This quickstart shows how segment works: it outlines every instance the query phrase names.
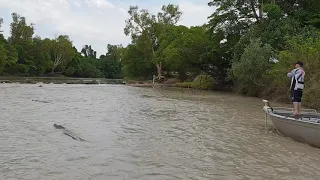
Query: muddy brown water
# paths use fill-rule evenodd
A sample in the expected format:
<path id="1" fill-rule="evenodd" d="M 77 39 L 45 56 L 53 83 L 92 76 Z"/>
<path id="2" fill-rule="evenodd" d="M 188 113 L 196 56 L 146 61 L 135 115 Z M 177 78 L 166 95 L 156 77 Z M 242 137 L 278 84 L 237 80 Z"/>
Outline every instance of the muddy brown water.
<path id="1" fill-rule="evenodd" d="M 193 94 L 183 93 L 179 89 L 153 88 L 141 88 L 118 85 L 56 85 L 52 84 L 41 87 L 37 85 L 0 84 L 0 179 L 61 180 L 77 179 L 82 180 L 123 180 L 136 179 L 147 180 L 184 179 L 188 180 L 221 179 L 235 180 L 246 179 L 286 179 L 290 180 L 313 179 L 320 179 L 320 150 L 284 137 L 272 131 L 267 131 L 264 126 L 264 117 L 261 99 L 242 97 L 225 93 L 207 92 Z M 76 141 L 53 127 L 54 123 L 62 125 L 86 141 Z M 50 103 L 41 103 L 45 101 Z"/>

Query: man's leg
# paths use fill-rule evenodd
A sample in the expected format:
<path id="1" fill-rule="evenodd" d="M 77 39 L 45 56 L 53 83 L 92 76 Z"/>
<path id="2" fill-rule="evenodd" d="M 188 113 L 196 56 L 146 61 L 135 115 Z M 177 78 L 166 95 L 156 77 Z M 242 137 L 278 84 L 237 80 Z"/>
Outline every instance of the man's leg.
<path id="1" fill-rule="evenodd" d="M 293 103 L 294 109 L 294 115 L 299 115 L 299 103 L 294 101 Z"/>
<path id="2" fill-rule="evenodd" d="M 295 113 L 295 115 L 300 115 L 301 111 L 301 102 L 302 94 L 302 90 L 295 90 L 293 94 L 294 94 L 293 101 Z"/>
<path id="3" fill-rule="evenodd" d="M 298 105 L 298 113 L 300 116 L 301 110 L 301 102 L 299 102 Z"/>
<path id="4" fill-rule="evenodd" d="M 302 90 L 298 90 L 298 98 L 299 96 L 298 101 L 298 112 L 300 116 L 301 110 L 301 104 L 303 91 Z"/>

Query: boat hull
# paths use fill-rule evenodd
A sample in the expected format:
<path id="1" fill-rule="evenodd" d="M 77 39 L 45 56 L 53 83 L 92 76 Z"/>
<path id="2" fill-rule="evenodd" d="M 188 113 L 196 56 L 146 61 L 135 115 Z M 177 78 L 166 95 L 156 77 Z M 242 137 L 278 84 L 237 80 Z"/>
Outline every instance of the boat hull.
<path id="1" fill-rule="evenodd" d="M 281 134 L 290 138 L 296 141 L 309 144 L 310 145 L 315 147 L 320 148 L 320 124 L 312 122 L 304 121 L 288 117 L 278 116 L 274 114 L 269 114 L 269 115 L 275 126 Z"/>

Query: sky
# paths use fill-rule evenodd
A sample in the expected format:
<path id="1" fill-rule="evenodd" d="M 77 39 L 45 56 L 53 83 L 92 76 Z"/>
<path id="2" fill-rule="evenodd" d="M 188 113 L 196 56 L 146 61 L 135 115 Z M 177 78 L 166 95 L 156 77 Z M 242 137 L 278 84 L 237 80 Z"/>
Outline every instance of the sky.
<path id="1" fill-rule="evenodd" d="M 74 46 L 79 50 L 86 44 L 91 45 L 93 49 L 97 51 L 97 54 L 106 54 L 106 50 L 107 44 L 117 45 L 121 44 L 124 46 L 131 42 L 130 37 L 125 36 L 123 30 L 125 26 L 125 20 L 129 17 L 127 12 L 130 5 L 136 5 L 153 13 L 159 12 L 162 6 L 171 3 L 179 6 L 183 13 L 182 18 L 179 24 L 187 26 L 192 26 L 201 25 L 208 22 L 208 17 L 214 12 L 214 8 L 207 5 L 210 0 L 122 0 L 0 0 L 0 16 L 5 21 L 1 28 L 7 38 L 10 32 L 10 23 L 12 22 L 11 13 L 15 12 L 22 16 L 26 17 L 28 23 L 35 23 L 35 34 L 45 38 L 53 38 L 59 35 L 68 35 L 73 42 Z"/>

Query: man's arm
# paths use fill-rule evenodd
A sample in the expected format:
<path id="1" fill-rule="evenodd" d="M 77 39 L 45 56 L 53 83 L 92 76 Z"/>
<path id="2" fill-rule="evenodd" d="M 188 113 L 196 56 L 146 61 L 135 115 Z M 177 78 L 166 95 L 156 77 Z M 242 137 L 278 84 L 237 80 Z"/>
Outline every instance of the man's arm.
<path id="1" fill-rule="evenodd" d="M 286 75 L 289 76 L 287 77 L 292 78 L 296 73 L 296 69 L 294 69 Z"/>

